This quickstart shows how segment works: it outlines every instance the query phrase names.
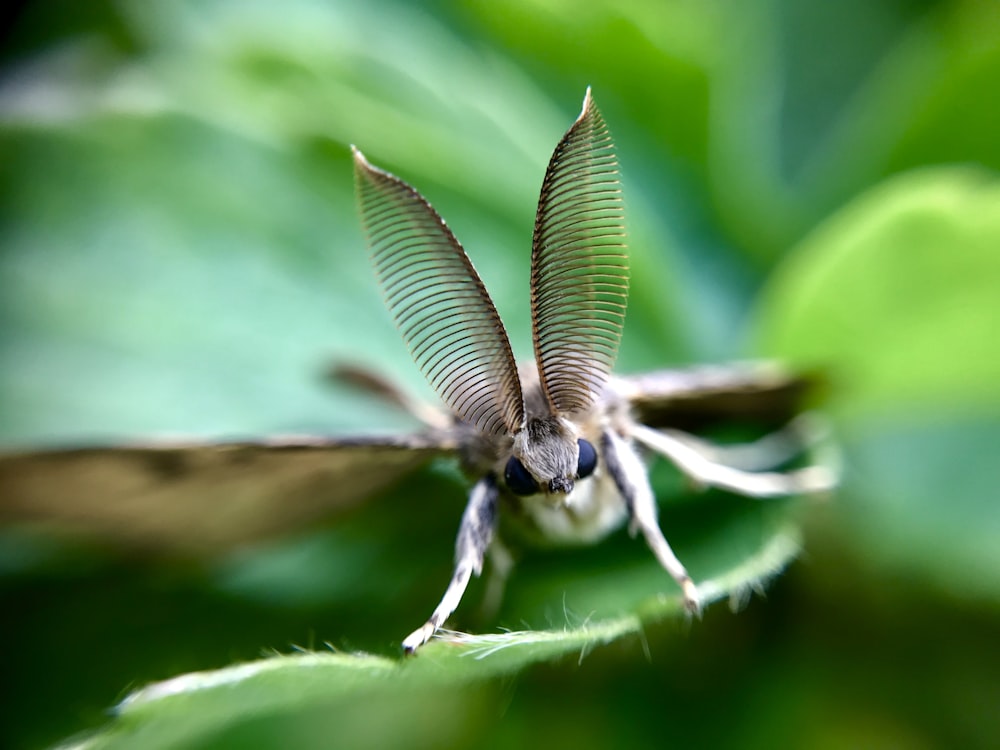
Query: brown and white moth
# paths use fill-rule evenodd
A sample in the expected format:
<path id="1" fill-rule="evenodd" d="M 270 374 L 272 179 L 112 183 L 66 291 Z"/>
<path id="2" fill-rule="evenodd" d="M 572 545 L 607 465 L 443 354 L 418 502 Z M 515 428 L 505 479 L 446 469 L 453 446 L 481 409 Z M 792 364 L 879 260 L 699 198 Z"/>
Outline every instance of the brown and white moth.
<path id="1" fill-rule="evenodd" d="M 594 542 L 627 522 L 633 533 L 641 533 L 659 562 L 680 587 L 687 609 L 699 609 L 698 589 L 662 534 L 640 450 L 662 454 L 699 486 L 712 486 L 757 498 L 827 490 L 837 482 L 834 470 L 818 464 L 785 472 L 772 470 L 803 450 L 815 437 L 811 422 L 796 416 L 810 383 L 769 362 L 672 370 L 631 377 L 611 376 L 624 321 L 628 284 L 623 211 L 616 156 L 609 131 L 588 90 L 581 115 L 558 143 L 544 176 L 533 235 L 530 276 L 533 361 L 516 366 L 507 334 L 490 297 L 462 247 L 431 205 L 411 186 L 372 165 L 354 148 L 356 188 L 363 224 L 384 298 L 416 363 L 447 406 L 448 413 L 417 403 L 378 376 L 345 367 L 337 374 L 408 409 L 428 426 L 420 433 L 395 437 L 334 438 L 293 436 L 238 443 L 155 443 L 0 454 L 0 522 L 49 527 L 108 538 L 140 550 L 200 555 L 298 527 L 360 501 L 436 455 L 456 455 L 475 481 L 459 528 L 453 577 L 428 621 L 402 642 L 409 653 L 424 645 L 457 607 L 471 576 L 481 572 L 487 552 L 503 550 L 496 534 L 499 513 L 509 510 L 542 537 L 561 542 Z M 697 438 L 687 429 L 732 418 L 784 426 L 752 445 L 722 447 Z"/>
<path id="2" fill-rule="evenodd" d="M 465 468 L 476 477 L 458 533 L 454 572 L 441 601 L 426 623 L 402 641 L 409 653 L 426 643 L 457 607 L 472 574 L 478 575 L 494 539 L 502 498 L 517 507 L 518 517 L 545 538 L 566 542 L 594 542 L 627 521 L 634 534 L 640 531 L 659 562 L 680 587 L 687 610 L 699 610 L 698 589 L 658 527 L 656 502 L 635 443 L 666 456 L 697 481 L 758 497 L 829 488 L 834 477 L 818 465 L 788 473 L 753 473 L 718 461 L 702 442 L 676 431 L 658 430 L 636 420 L 632 407 L 643 398 L 677 389 L 686 376 L 673 373 L 625 382 L 611 378 L 624 322 L 628 288 L 628 270 L 622 200 L 616 155 L 610 133 L 588 89 L 580 116 L 557 144 L 542 182 L 532 240 L 530 291 L 534 361 L 517 366 L 503 325 L 491 299 L 463 249 L 439 215 L 416 190 L 398 178 L 373 166 L 354 148 L 356 186 L 362 221 L 386 303 L 416 363 L 451 411 Z M 693 376 L 700 392 L 711 387 L 712 377 L 706 371 Z M 721 377 L 730 389 L 735 385 L 731 372 Z M 767 379 L 757 371 L 753 383 L 758 386 Z"/>

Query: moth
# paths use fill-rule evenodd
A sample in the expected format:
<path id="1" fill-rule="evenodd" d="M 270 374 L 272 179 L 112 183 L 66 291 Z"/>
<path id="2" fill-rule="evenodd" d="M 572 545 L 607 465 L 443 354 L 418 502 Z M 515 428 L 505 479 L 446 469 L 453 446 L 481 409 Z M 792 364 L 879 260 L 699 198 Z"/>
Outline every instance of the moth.
<path id="1" fill-rule="evenodd" d="M 623 525 L 642 536 L 665 571 L 679 586 L 686 609 L 698 612 L 699 590 L 661 531 L 642 453 L 662 454 L 695 483 L 758 498 L 827 491 L 837 483 L 834 469 L 818 464 L 787 471 L 775 470 L 818 438 L 813 423 L 796 414 L 811 382 L 769 362 L 661 371 L 627 378 L 611 375 L 624 325 L 628 288 L 628 263 L 618 162 L 610 132 L 588 88 L 580 115 L 558 142 L 543 178 L 532 237 L 530 296 L 534 360 L 518 365 L 493 301 L 461 245 L 430 203 L 406 182 L 370 164 L 359 149 L 352 147 L 358 205 L 375 272 L 388 308 L 414 360 L 447 407 L 447 413 L 416 401 L 382 377 L 357 368 L 341 367 L 336 375 L 407 409 L 426 425 L 417 434 L 385 437 L 284 436 L 246 442 L 141 444 L 0 453 L 0 520 L 109 538 L 136 549 L 198 556 L 299 527 L 361 501 L 434 456 L 456 456 L 474 481 L 458 530 L 453 574 L 429 619 L 402 641 L 410 654 L 424 645 L 456 610 L 472 576 L 481 574 L 487 554 L 503 557 L 497 522 L 506 513 L 539 537 L 562 543 L 594 543 Z M 726 419 L 752 419 L 778 427 L 755 444 L 716 446 L 688 430 Z"/>
<path id="2" fill-rule="evenodd" d="M 463 463 L 476 480 L 458 530 L 453 577 L 427 622 L 404 639 L 403 648 L 411 653 L 427 642 L 458 606 L 471 576 L 480 574 L 504 503 L 541 537 L 561 542 L 592 542 L 627 522 L 633 533 L 641 533 L 661 565 L 680 587 L 686 609 L 699 611 L 698 588 L 658 527 L 656 501 L 635 443 L 667 456 L 698 481 L 758 496 L 828 487 L 830 478 L 820 466 L 785 474 L 750 474 L 711 460 L 694 439 L 641 424 L 631 415 L 638 385 L 651 380 L 624 382 L 611 379 L 624 322 L 629 287 L 623 206 L 617 158 L 611 135 L 588 87 L 581 114 L 556 145 L 543 179 L 532 237 L 530 285 L 533 361 L 517 366 L 505 328 L 484 285 L 459 242 L 427 200 L 402 180 L 371 165 L 357 148 L 353 148 L 358 203 L 375 270 L 388 307 L 415 361 L 453 415 Z"/>

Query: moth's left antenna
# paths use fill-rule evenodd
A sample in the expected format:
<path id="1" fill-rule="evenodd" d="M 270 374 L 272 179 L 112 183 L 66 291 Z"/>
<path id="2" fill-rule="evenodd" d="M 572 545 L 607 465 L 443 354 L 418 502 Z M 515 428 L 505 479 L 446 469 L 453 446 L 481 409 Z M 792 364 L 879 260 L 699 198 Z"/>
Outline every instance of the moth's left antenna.
<path id="1" fill-rule="evenodd" d="M 359 210 L 376 272 L 388 307 L 414 359 L 435 390 L 457 416 L 487 434 L 513 433 L 520 429 L 525 417 L 520 383 L 508 336 L 492 301 L 466 253 L 438 213 L 414 188 L 395 176 L 371 165 L 357 148 L 352 146 Z"/>

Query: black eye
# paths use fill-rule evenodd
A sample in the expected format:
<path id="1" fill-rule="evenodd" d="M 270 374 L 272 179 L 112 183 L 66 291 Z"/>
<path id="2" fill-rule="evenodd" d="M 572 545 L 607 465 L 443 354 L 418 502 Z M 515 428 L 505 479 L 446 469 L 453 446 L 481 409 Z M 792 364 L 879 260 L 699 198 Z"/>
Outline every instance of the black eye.
<path id="1" fill-rule="evenodd" d="M 577 472 L 577 478 L 584 478 L 590 476 L 595 470 L 597 463 L 597 454 L 592 444 L 584 439 L 578 439 L 579 453 Z"/>
<path id="2" fill-rule="evenodd" d="M 516 457 L 511 457 L 507 463 L 505 468 L 504 477 L 508 488 L 514 493 L 518 495 L 525 496 L 535 494 L 538 490 L 538 485 L 533 477 Z"/>

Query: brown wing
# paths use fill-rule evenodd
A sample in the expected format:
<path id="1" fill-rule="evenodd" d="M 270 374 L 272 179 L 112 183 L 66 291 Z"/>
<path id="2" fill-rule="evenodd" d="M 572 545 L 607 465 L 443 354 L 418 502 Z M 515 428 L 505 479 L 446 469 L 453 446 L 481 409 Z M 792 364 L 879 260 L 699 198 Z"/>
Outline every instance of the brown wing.
<path id="1" fill-rule="evenodd" d="M 202 556 L 260 538 L 277 535 L 355 506 L 369 495 L 383 489 L 430 458 L 455 449 L 447 433 L 425 433 L 407 437 L 358 439 L 280 438 L 265 441 L 227 444 L 145 445 L 0 454 L 0 523 L 22 524 L 103 539 L 125 547 L 155 554 Z"/>
<path id="2" fill-rule="evenodd" d="M 661 371 L 615 379 L 615 390 L 627 398 L 638 421 L 653 427 L 664 427 L 692 430 L 728 422 L 749 422 L 765 427 L 776 427 L 785 423 L 801 411 L 824 383 L 818 375 L 794 373 L 774 363 L 766 362 L 749 362 Z"/>

